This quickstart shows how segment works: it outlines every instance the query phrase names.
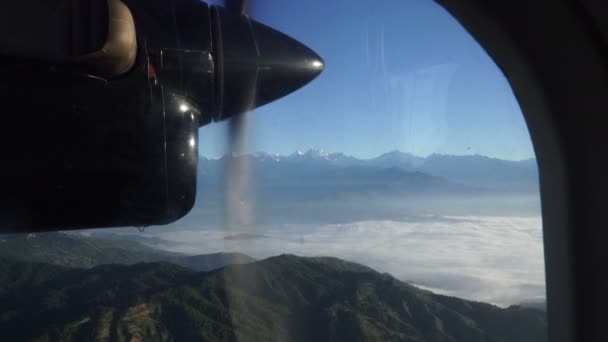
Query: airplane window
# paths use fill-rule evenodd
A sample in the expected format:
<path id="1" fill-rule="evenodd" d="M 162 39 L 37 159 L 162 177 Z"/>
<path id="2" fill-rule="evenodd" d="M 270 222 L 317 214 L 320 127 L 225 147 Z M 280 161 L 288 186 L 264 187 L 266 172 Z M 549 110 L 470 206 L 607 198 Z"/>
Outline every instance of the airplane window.
<path id="1" fill-rule="evenodd" d="M 545 290 L 542 224 L 536 158 L 524 118 L 506 79 L 488 55 L 448 12 L 432 1 L 417 0 L 355 1 L 251 1 L 248 7 L 249 16 L 298 40 L 321 56 L 323 72 L 302 89 L 253 110 L 241 118 L 207 124 L 186 141 L 191 148 L 198 144 L 197 196 L 192 211 L 178 221 L 165 226 L 90 229 L 66 232 L 1 235 L 0 245 L 0 330 L 18 339 L 64 340 L 121 339 L 166 340 L 269 340 L 546 341 Z M 194 54 L 188 57 L 163 52 L 166 61 L 200 57 Z M 180 104 L 181 112 L 188 112 L 191 105 Z M 189 41 L 197 41 L 199 35 L 192 33 Z"/>

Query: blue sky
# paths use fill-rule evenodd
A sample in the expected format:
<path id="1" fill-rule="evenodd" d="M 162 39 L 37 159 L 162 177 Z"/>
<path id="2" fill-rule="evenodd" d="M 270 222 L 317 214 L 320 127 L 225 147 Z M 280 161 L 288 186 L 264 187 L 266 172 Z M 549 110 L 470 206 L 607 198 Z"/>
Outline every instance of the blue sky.
<path id="1" fill-rule="evenodd" d="M 252 139 L 251 150 L 287 154 L 299 149 L 317 148 L 367 158 L 395 149 L 423 156 L 434 153 L 457 154 L 479 154 L 506 159 L 524 159 L 535 157 L 527 128 L 516 100 L 503 74 L 480 46 L 442 7 L 429 0 L 383 0 L 379 1 L 343 0 L 330 1 L 312 0 L 289 1 L 251 0 L 253 7 L 250 15 L 257 20 L 282 31 L 311 47 L 325 60 L 326 68 L 322 75 L 301 90 L 256 110 L 249 118 Z M 225 153 L 226 123 L 207 125 L 200 130 L 200 155 L 215 157 Z"/>

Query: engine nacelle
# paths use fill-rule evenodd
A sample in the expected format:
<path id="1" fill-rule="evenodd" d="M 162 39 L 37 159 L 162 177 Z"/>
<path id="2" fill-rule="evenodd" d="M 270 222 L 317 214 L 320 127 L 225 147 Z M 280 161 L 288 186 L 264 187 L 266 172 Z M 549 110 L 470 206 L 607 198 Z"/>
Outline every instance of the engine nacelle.
<path id="1" fill-rule="evenodd" d="M 107 0 L 107 7 L 97 0 L 56 0 L 52 18 L 43 9 L 49 6 L 46 0 L 28 1 L 27 7 L 19 0 L 0 3 L 0 13 L 20 13 L 25 17 L 15 21 L 8 15 L 0 25 L 14 25 L 12 34 L 0 36 L 0 86 L 2 125 L 0 153 L 4 158 L 0 174 L 0 232 L 18 232 L 168 224 L 186 215 L 195 202 L 198 158 L 198 128 L 202 125 L 237 115 L 286 95 L 314 79 L 322 71 L 323 61 L 311 50 L 289 37 L 245 16 L 232 15 L 218 7 L 211 7 L 197 0 Z M 56 26 L 64 22 L 77 23 L 79 30 L 58 31 Z M 28 30 L 18 31 L 21 22 L 28 23 Z M 45 25 L 53 29 L 54 34 L 48 34 Z M 28 6 L 37 10 L 28 13 Z"/>

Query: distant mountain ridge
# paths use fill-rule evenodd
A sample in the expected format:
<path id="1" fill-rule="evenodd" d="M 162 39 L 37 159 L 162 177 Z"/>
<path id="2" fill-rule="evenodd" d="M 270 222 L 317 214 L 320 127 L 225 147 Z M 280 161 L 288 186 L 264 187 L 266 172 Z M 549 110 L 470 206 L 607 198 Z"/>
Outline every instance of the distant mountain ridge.
<path id="1" fill-rule="evenodd" d="M 492 189 L 498 189 L 538 191 L 538 174 L 536 160 L 532 159 L 517 161 L 505 160 L 479 155 L 453 155 L 433 154 L 427 157 L 421 157 L 395 150 L 370 159 L 361 159 L 341 153 L 332 153 L 317 149 L 312 149 L 305 151 L 298 151 L 288 155 L 271 154 L 263 152 L 236 156 L 228 155 L 215 159 L 201 157 L 200 171 L 202 176 L 211 175 L 218 172 L 229 158 L 247 158 L 255 171 L 259 169 L 261 174 L 270 173 L 274 175 L 291 175 L 303 170 L 320 170 L 353 168 L 364 169 L 396 169 L 407 173 L 416 172 L 442 178 L 449 182 L 471 186 L 486 187 Z M 344 173 L 344 179 L 349 176 Z M 403 177 L 407 177 L 404 172 Z"/>
<path id="2" fill-rule="evenodd" d="M 235 264 L 252 262 L 256 260 L 242 253 L 216 253 L 190 256 L 178 253 L 173 253 L 150 247 L 126 237 L 122 239 L 90 237 L 76 233 L 50 232 L 51 233 L 19 234 L 0 236 L 0 257 L 4 257 L 32 262 L 42 262 L 70 268 L 90 268 L 106 264 L 120 264 L 127 265 L 145 262 L 155 262 L 164 261 L 187 267 L 196 271 L 208 271 L 223 267 L 229 264 Z"/>
<path id="3" fill-rule="evenodd" d="M 469 155 L 433 154 L 426 157 L 417 156 L 410 153 L 395 150 L 389 151 L 372 158 L 359 158 L 340 152 L 329 152 L 322 149 L 310 149 L 306 150 L 299 150 L 287 155 L 279 154 L 273 154 L 261 151 L 249 154 L 239 155 L 234 155 L 226 154 L 217 158 L 199 156 L 200 159 L 210 161 L 224 160 L 230 157 L 250 157 L 261 161 L 274 162 L 291 161 L 289 162 L 308 161 L 314 160 L 321 161 L 351 163 L 357 165 L 368 163 L 374 163 L 381 164 L 388 167 L 408 167 L 409 164 L 412 167 L 417 167 L 425 163 L 428 159 L 445 158 L 469 160 L 477 158 L 482 159 L 500 161 L 511 163 L 524 163 L 535 162 L 534 158 L 518 160 L 508 160 L 476 154 Z"/>

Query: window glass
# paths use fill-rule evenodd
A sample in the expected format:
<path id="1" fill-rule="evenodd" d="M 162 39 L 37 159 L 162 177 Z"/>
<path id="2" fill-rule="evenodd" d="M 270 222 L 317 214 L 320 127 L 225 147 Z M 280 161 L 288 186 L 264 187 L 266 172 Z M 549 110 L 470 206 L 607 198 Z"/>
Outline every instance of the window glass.
<path id="1" fill-rule="evenodd" d="M 245 115 L 235 147 L 229 141 L 229 122 L 212 123 L 200 129 L 197 198 L 193 211 L 173 224 L 142 229 L 122 228 L 0 237 L 0 308 L 0 331 L 15 339 L 66 340 L 108 339 L 162 340 L 266 340 L 546 341 L 544 257 L 537 163 L 524 118 L 506 78 L 485 51 L 446 10 L 430 0 L 345 1 L 278 1 L 250 0 L 250 16 L 297 39 L 318 53 L 326 63 L 322 75 L 300 90 Z M 27 328 L 14 322 L 27 322 Z"/>
<path id="2" fill-rule="evenodd" d="M 436 292 L 505 306 L 545 300 L 544 267 L 538 177 L 535 155 L 523 115 L 504 75 L 483 49 L 446 10 L 431 1 L 333 2 L 322 4 L 313 1 L 281 3 L 263 2 L 252 10 L 252 16 L 291 35 L 310 46 L 324 58 L 326 66 L 322 75 L 300 91 L 256 110 L 249 117 L 249 144 L 247 152 L 251 155 L 252 183 L 250 227 L 239 227 L 260 237 L 232 244 L 221 240 L 226 213 L 215 209 L 210 189 L 218 184 L 212 173 L 226 152 L 226 124 L 210 125 L 200 130 L 201 171 L 199 204 L 195 213 L 176 224 L 166 236 L 178 239 L 175 230 L 181 231 L 183 244 L 174 250 L 193 252 L 206 249 L 231 250 L 243 248 L 258 257 L 289 253 L 312 256 L 327 255 L 355 261 Z"/>

